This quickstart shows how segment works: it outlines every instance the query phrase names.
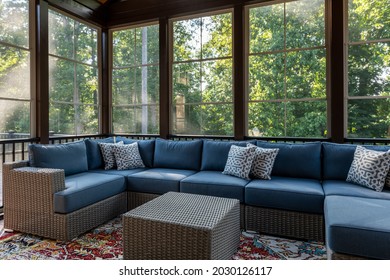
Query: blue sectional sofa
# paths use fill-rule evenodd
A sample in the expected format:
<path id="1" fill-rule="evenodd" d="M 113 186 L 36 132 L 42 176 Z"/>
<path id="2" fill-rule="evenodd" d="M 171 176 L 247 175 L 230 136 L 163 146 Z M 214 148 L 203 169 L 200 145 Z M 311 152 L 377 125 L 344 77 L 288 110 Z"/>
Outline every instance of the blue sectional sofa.
<path id="1" fill-rule="evenodd" d="M 114 217 L 169 191 L 192 193 L 238 199 L 241 203 L 241 226 L 246 229 L 271 234 L 303 239 L 326 241 L 330 258 L 365 258 L 390 259 L 390 194 L 390 188 L 379 192 L 345 181 L 354 156 L 356 145 L 317 142 L 293 144 L 285 143 L 271 143 L 263 141 L 226 141 L 208 140 L 172 141 L 160 139 L 152 140 L 134 140 L 120 137 L 97 140 L 87 139 L 83 141 L 59 145 L 30 145 L 30 161 L 5 164 L 3 170 L 5 227 L 57 239 L 68 240 Z M 244 146 L 249 143 L 265 148 L 279 148 L 272 170 L 271 180 L 254 179 L 248 180 L 223 174 L 231 145 Z M 106 169 L 98 143 L 112 143 L 120 141 L 127 145 L 136 142 L 145 167 L 126 170 Z M 48 185 L 41 196 L 34 194 L 34 187 Z M 390 146 L 367 146 L 371 149 L 385 151 Z M 35 200 L 28 206 L 24 206 L 26 198 Z"/>

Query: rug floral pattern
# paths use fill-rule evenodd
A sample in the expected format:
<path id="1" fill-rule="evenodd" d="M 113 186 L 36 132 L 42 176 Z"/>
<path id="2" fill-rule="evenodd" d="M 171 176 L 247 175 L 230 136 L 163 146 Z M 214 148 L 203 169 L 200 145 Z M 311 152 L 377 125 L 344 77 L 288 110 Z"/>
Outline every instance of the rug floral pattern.
<path id="1" fill-rule="evenodd" d="M 31 235 L 19 233 L 3 234 L 0 238 L 0 260 L 81 260 L 109 259 L 110 260 L 123 259 L 122 234 L 121 218 L 117 218 L 104 225 L 97 228 L 69 242 L 62 242 L 43 238 Z M 299 241 L 257 234 L 253 232 L 242 232 L 240 239 L 240 244 L 237 252 L 233 255 L 232 259 L 237 260 L 255 260 L 264 259 L 269 260 L 292 259 L 326 259 L 326 251 L 323 243 Z"/>

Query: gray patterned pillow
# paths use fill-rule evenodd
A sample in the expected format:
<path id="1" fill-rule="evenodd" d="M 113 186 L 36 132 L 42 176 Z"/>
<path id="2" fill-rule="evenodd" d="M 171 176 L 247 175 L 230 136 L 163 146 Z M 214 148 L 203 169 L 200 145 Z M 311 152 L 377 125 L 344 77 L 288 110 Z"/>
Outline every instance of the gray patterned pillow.
<path id="1" fill-rule="evenodd" d="M 121 141 L 117 143 L 99 143 L 99 144 L 103 158 L 104 164 L 104 169 L 107 170 L 112 169 L 116 167 L 116 162 L 114 153 L 113 148 L 114 147 L 119 145 L 123 145 L 123 141 Z"/>
<path id="2" fill-rule="evenodd" d="M 249 176 L 252 164 L 255 157 L 256 146 L 252 147 L 243 147 L 232 145 L 230 148 L 227 161 L 224 169 L 223 174 L 230 175 L 238 177 L 249 180 Z"/>
<path id="3" fill-rule="evenodd" d="M 389 171 L 385 181 L 385 187 L 390 188 L 390 169 Z"/>
<path id="4" fill-rule="evenodd" d="M 141 168 L 145 167 L 145 166 L 140 155 L 137 142 L 134 143 L 125 145 L 117 145 L 113 147 L 117 168 L 119 170 L 124 170 L 137 168 Z"/>
<path id="5" fill-rule="evenodd" d="M 279 151 L 279 149 L 278 148 L 272 149 L 267 149 L 255 146 L 255 145 L 249 143 L 248 142 L 247 147 L 255 147 L 256 149 L 255 153 L 256 153 L 255 157 L 252 164 L 250 175 L 256 178 L 268 180 L 272 179 L 271 178 L 271 174 L 276 157 Z"/>
<path id="6" fill-rule="evenodd" d="M 354 158 L 349 171 L 346 181 L 354 183 L 373 189 L 378 192 L 382 191 L 385 184 L 386 177 L 389 173 L 390 161 L 390 151 L 385 152 L 381 152 L 367 149 L 361 146 L 357 146 L 354 154 Z"/>

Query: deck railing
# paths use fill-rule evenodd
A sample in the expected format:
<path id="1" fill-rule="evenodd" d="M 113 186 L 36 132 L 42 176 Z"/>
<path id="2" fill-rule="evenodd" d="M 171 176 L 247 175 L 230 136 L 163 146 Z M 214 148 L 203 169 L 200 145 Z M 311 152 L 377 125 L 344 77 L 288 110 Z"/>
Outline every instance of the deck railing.
<path id="1" fill-rule="evenodd" d="M 28 134 L 15 133 L 11 131 L 7 133 L 0 133 L 0 159 L 2 163 L 15 161 L 26 160 L 28 159 L 28 145 L 32 143 L 38 143 L 40 138 L 29 138 Z M 159 135 L 136 135 L 128 134 L 106 135 L 81 135 L 77 136 L 73 135 L 51 135 L 49 142 L 51 144 L 58 144 L 78 141 L 89 138 L 96 139 L 112 136 L 120 136 L 132 139 L 139 140 L 155 139 L 159 137 Z M 301 138 L 293 137 L 277 138 L 273 137 L 269 138 L 262 138 L 248 137 L 244 140 L 260 140 L 272 142 L 284 142 L 299 143 L 321 141 L 329 143 L 330 139 L 320 138 Z M 199 139 L 205 139 L 231 141 L 235 139 L 233 137 L 215 136 L 180 135 L 169 135 L 168 139 L 180 141 L 185 141 Z M 390 139 L 345 139 L 345 143 L 365 145 L 390 145 Z M 0 164 L 0 218 L 2 214 L 2 164 Z"/>

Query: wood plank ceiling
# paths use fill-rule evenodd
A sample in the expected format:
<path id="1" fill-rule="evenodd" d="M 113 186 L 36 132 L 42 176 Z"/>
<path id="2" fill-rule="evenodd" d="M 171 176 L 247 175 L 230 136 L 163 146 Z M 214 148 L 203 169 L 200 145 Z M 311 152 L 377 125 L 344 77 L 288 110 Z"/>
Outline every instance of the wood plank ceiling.
<path id="1" fill-rule="evenodd" d="M 236 5 L 241 5 L 254 0 L 47 0 L 49 4 L 82 17 L 87 20 L 98 23 L 100 25 L 108 28 L 120 25 L 156 19 L 188 14 L 216 9 L 231 8 Z"/>

